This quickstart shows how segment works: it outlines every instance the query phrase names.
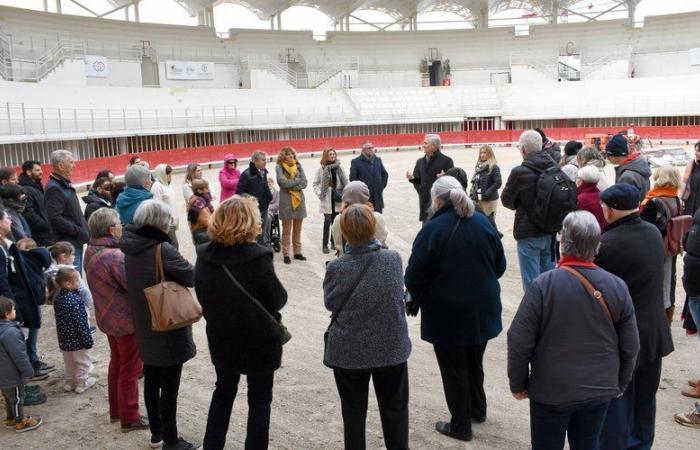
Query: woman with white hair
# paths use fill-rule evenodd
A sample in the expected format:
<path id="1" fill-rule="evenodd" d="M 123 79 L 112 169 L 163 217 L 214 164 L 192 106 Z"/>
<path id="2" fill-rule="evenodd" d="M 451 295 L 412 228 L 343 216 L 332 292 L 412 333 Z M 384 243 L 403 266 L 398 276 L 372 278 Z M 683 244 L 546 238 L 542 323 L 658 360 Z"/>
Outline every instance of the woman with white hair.
<path id="1" fill-rule="evenodd" d="M 446 399 L 451 418 L 450 422 L 436 422 L 437 432 L 467 442 L 472 439 L 472 421 L 483 423 L 486 419 L 486 398 L 484 389 L 483 356 L 488 341 L 498 335 L 502 329 L 501 316 L 502 311 L 499 280 L 506 268 L 506 260 L 498 232 L 484 214 L 474 214 L 475 206 L 455 177 L 443 176 L 436 180 L 431 189 L 432 215 L 415 239 L 405 275 L 405 284 L 413 300 L 406 305 L 410 315 L 416 315 L 421 310 L 421 338 L 433 345 L 441 372 Z"/>
<path id="2" fill-rule="evenodd" d="M 571 449 L 599 449 L 599 440 L 611 400 L 621 395 L 631 380 L 639 349 L 639 340 L 634 309 L 628 289 L 624 281 L 595 265 L 593 261 L 600 245 L 600 228 L 594 216 L 586 211 L 576 211 L 566 215 L 561 232 L 561 258 L 556 269 L 540 275 L 529 285 L 508 332 L 508 374 L 511 392 L 517 400 L 530 398 L 531 448 L 535 449 L 564 449 L 566 434 Z"/>
<path id="3" fill-rule="evenodd" d="M 603 232 L 607 223 L 605 219 L 600 200 L 600 191 L 597 186 L 600 179 L 600 173 L 598 168 L 594 166 L 584 166 L 577 172 L 575 180 L 577 187 L 578 194 L 577 195 L 578 209 L 587 211 L 594 215 L 599 224 L 601 232 Z"/>

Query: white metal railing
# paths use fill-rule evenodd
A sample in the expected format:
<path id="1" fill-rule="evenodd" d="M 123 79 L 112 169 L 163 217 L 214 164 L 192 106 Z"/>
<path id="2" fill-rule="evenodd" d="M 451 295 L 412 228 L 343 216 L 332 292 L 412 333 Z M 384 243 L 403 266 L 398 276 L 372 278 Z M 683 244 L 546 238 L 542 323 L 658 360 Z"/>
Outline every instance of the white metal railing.
<path id="1" fill-rule="evenodd" d="M 12 52 L 11 37 L 5 34 L 0 31 L 0 78 L 7 79 L 8 65 L 8 61 L 12 60 Z"/>
<path id="2" fill-rule="evenodd" d="M 247 64 L 249 69 L 262 69 L 267 70 L 296 88 L 314 88 L 319 86 L 327 81 L 342 70 L 359 70 L 359 57 L 325 58 L 317 58 L 308 63 L 301 55 L 297 54 L 297 62 L 291 64 L 280 62 L 276 59 L 267 55 L 257 54 L 251 55 L 241 61 Z"/>
<path id="3" fill-rule="evenodd" d="M 246 64 L 249 70 L 254 70 L 258 69 L 267 70 L 294 87 L 299 87 L 301 83 L 300 82 L 299 74 L 295 71 L 290 70 L 287 64 L 280 63 L 275 58 L 262 54 L 257 54 L 255 55 L 249 55 L 248 57 L 241 60 L 242 64 Z"/>
<path id="4" fill-rule="evenodd" d="M 13 81 L 21 81 L 38 82 L 67 59 L 71 59 L 84 58 L 85 52 L 83 42 L 79 41 L 62 40 L 57 42 L 55 46 L 50 49 L 43 55 L 37 58 L 31 58 L 11 56 L 4 59 L 3 74 L 3 78 Z"/>

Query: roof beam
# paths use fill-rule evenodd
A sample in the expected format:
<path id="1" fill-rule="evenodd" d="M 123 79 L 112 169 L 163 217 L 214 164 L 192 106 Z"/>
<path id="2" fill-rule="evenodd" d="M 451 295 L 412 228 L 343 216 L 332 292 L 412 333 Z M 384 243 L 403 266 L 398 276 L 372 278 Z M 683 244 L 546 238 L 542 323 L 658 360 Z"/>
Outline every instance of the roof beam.
<path id="1" fill-rule="evenodd" d="M 95 17 L 101 17 L 99 14 L 88 8 L 76 0 L 70 0 L 71 2 L 90 13 L 91 14 Z"/>
<path id="2" fill-rule="evenodd" d="M 374 24 L 356 16 L 351 14 L 348 16 L 363 23 L 370 26 L 374 27 L 376 30 L 381 31 L 383 29 L 375 24 Z"/>

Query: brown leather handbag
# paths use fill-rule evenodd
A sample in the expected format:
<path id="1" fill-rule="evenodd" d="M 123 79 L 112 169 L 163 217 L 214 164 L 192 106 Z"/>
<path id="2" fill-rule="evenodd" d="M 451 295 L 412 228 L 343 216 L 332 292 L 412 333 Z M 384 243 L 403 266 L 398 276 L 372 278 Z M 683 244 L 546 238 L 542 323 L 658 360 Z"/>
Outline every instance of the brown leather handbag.
<path id="1" fill-rule="evenodd" d="M 144 289 L 144 294 L 148 302 L 151 315 L 152 331 L 169 331 L 185 327 L 199 321 L 202 316 L 202 309 L 200 304 L 193 296 L 189 289 L 173 281 L 165 281 L 161 250 L 161 244 L 157 244 L 155 255 L 156 275 L 156 284 Z"/>

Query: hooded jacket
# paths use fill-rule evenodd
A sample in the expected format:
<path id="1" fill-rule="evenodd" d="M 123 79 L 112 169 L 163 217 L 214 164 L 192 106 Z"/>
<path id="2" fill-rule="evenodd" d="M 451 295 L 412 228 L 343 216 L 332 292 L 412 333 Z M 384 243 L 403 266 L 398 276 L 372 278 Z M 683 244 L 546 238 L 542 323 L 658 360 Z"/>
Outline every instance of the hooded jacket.
<path id="1" fill-rule="evenodd" d="M 101 208 L 105 207 L 109 208 L 113 208 L 114 206 L 110 200 L 103 197 L 95 190 L 91 189 L 88 194 L 82 197 L 82 201 L 86 204 L 84 215 L 86 221 L 89 221 L 90 216 L 96 211 Z"/>
<path id="2" fill-rule="evenodd" d="M 25 339 L 18 323 L 14 321 L 4 320 L 0 319 L 0 389 L 11 389 L 23 384 L 29 379 L 34 376 L 34 370 L 27 354 Z"/>
<path id="3" fill-rule="evenodd" d="M 44 203 L 53 233 L 54 242 L 59 241 L 67 241 L 77 247 L 87 243 L 89 239 L 89 234 L 84 216 L 75 189 L 69 180 L 53 172 L 45 188 Z"/>
<path id="4" fill-rule="evenodd" d="M 226 266 L 239 283 L 264 306 L 269 313 L 279 319 L 279 312 L 287 301 L 287 293 L 275 273 L 271 251 L 255 243 L 247 243 L 229 246 L 213 241 L 197 247 L 197 262 L 195 268 L 195 289 L 206 320 L 206 332 L 212 361 L 218 370 L 236 373 L 268 372 L 278 369 L 281 363 L 282 349 L 279 330 L 269 317 L 242 292 L 234 284 L 223 270 L 222 264 Z"/>
<path id="5" fill-rule="evenodd" d="M 125 265 L 128 295 L 136 338 L 137 346 L 143 362 L 148 365 L 160 367 L 181 365 L 196 355 L 196 349 L 192 336 L 192 326 L 169 331 L 153 331 L 151 316 L 147 300 L 144 294 L 144 289 L 156 284 L 155 254 L 157 245 L 161 244 L 161 253 L 165 280 L 174 281 L 186 287 L 193 287 L 193 269 L 189 262 L 170 244 L 167 234 L 150 226 L 137 227 L 133 224 L 125 227 L 119 246 L 125 255 Z"/>
<path id="6" fill-rule="evenodd" d="M 638 152 L 636 157 L 630 161 L 615 168 L 616 176 L 616 183 L 624 183 L 636 186 L 640 191 L 640 202 L 643 200 L 650 189 L 650 178 L 652 173 L 647 159 Z"/>
<path id="7" fill-rule="evenodd" d="M 19 183 L 25 190 L 27 197 L 27 201 L 23 215 L 31 230 L 32 236 L 39 246 L 48 246 L 53 244 L 51 227 L 46 209 L 44 203 L 44 189 L 40 182 L 35 181 L 24 173 L 19 175 Z"/>
<path id="8" fill-rule="evenodd" d="M 236 194 L 239 181 L 241 174 L 238 168 L 229 168 L 226 161 L 237 160 L 234 154 L 227 154 L 224 159 L 224 164 L 219 174 L 219 179 L 221 186 L 221 194 L 220 198 L 221 202 Z"/>
<path id="9" fill-rule="evenodd" d="M 175 197 L 174 191 L 171 184 L 168 183 L 166 170 L 167 166 L 166 164 L 159 164 L 154 170 L 155 181 L 150 190 L 153 199 L 158 200 L 169 205 L 173 213 L 172 217 L 173 221 L 173 225 L 177 230 L 179 223 L 179 216 L 176 212 Z"/>
<path id="10" fill-rule="evenodd" d="M 548 235 L 529 220 L 529 213 L 534 210 L 534 204 L 539 174 L 533 170 L 521 164 L 513 168 L 504 188 L 501 193 L 501 201 L 504 207 L 515 211 L 515 216 L 513 230 L 514 238 L 518 240 Z M 526 155 L 525 160 L 541 169 L 545 169 L 556 164 L 546 150 Z"/>
<path id="11" fill-rule="evenodd" d="M 30 328 L 41 328 L 41 315 L 39 311 L 39 306 L 43 301 L 43 291 L 41 298 L 37 298 L 37 294 L 36 285 L 33 288 L 23 254 L 25 252 L 20 252 L 14 244 L 5 238 L 5 246 L 0 245 L 0 293 L 4 296 L 9 298 L 15 301 L 17 314 L 16 321 L 22 324 L 23 327 Z"/>
<path id="12" fill-rule="evenodd" d="M 148 200 L 153 198 L 153 194 L 142 186 L 127 186 L 117 199 L 116 204 L 116 209 L 120 216 L 121 221 L 123 225 L 128 225 L 133 223 L 133 218 L 136 211 L 141 202 Z"/>

